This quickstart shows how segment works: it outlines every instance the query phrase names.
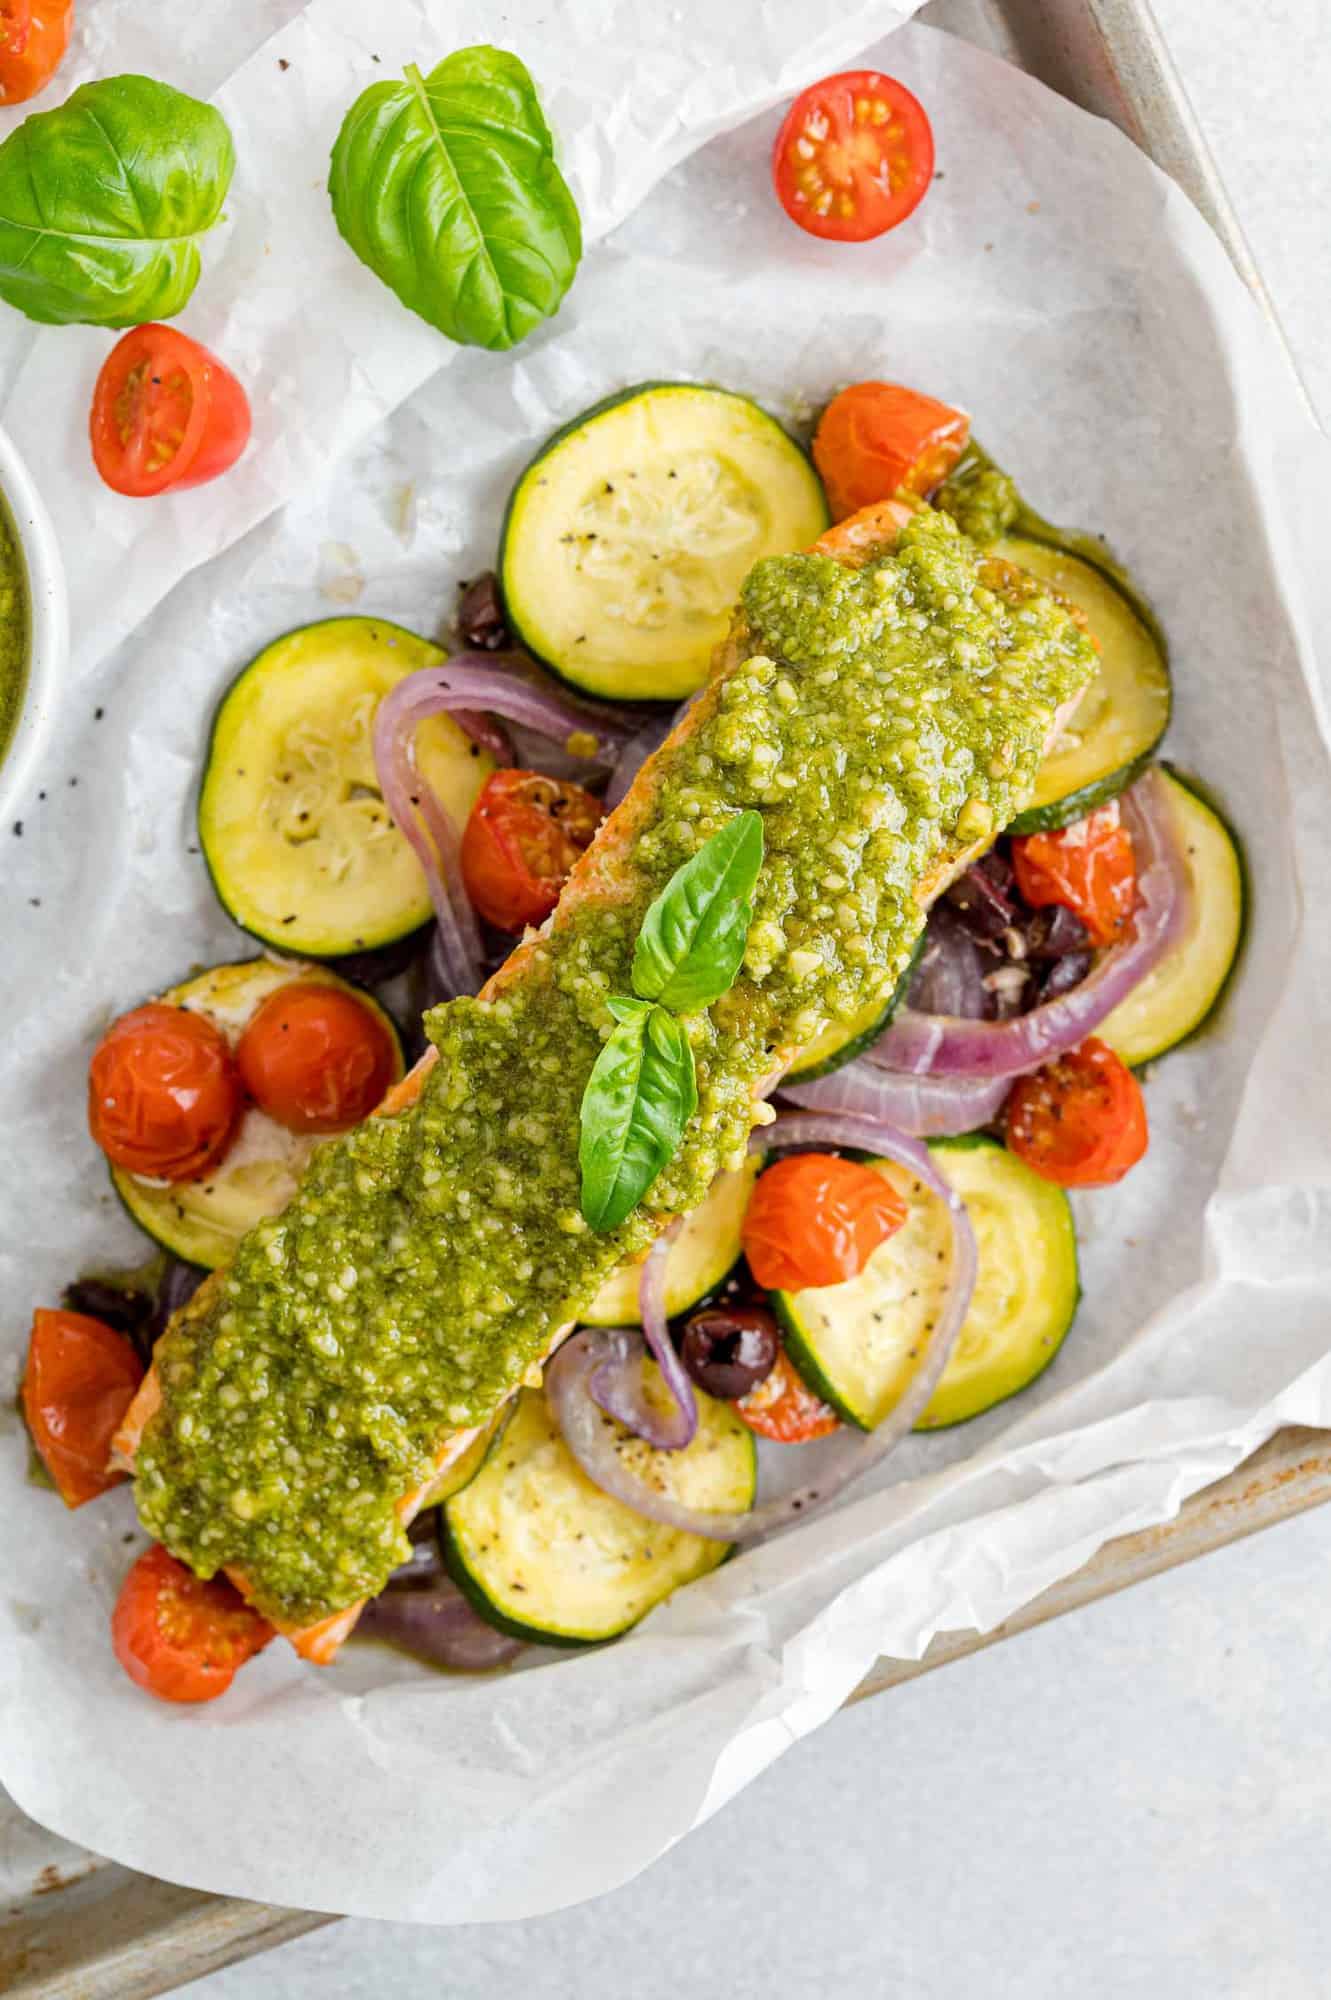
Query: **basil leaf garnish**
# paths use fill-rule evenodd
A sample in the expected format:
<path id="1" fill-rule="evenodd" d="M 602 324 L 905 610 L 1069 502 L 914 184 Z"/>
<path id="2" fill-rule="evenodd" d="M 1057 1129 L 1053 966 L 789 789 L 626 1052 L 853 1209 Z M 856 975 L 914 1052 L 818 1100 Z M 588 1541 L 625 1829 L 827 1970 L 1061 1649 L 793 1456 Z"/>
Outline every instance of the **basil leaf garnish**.
<path id="1" fill-rule="evenodd" d="M 581 1105 L 580 1165 L 582 1178 L 581 1206 L 584 1219 L 597 1231 L 611 1230 L 627 1219 L 675 1152 L 698 1100 L 692 1048 L 680 1023 L 661 1008 L 616 996 L 608 1002 L 618 1024 L 603 1047 L 587 1082 Z"/>
<path id="2" fill-rule="evenodd" d="M 732 986 L 740 968 L 752 915 L 752 895 L 763 859 L 764 841 L 762 816 L 746 809 L 720 829 L 674 875 L 646 912 L 636 944 L 631 979 L 636 994 L 679 1013 L 709 1006 Z"/>
<path id="3" fill-rule="evenodd" d="M 0 297 L 35 321 L 124 327 L 171 317 L 187 304 L 200 274 L 199 241 L 219 218 L 234 170 L 234 149 L 227 123 L 214 108 L 149 77 L 127 75 L 86 83 L 56 109 L 31 115 L 0 144 Z"/>
<path id="4" fill-rule="evenodd" d="M 425 76 L 409 65 L 402 80 L 371 85 L 350 108 L 333 147 L 329 188 L 336 224 L 352 250 L 407 306 L 456 342 L 492 349 L 508 349 L 556 311 L 574 276 L 581 253 L 581 228 L 576 204 L 555 162 L 552 139 L 532 79 L 520 60 L 508 52 L 482 45 L 455 51 Z"/>

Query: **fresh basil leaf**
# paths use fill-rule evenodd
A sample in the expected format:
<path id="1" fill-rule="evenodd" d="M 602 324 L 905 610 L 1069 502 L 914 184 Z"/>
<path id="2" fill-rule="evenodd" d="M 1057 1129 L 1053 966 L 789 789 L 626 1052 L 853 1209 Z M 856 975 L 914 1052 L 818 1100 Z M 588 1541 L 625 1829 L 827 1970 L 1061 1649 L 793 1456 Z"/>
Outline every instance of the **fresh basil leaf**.
<path id="1" fill-rule="evenodd" d="M 618 1023 L 593 1066 L 582 1100 L 580 1153 L 582 1214 L 593 1229 L 603 1232 L 619 1226 L 639 1203 L 676 1150 L 698 1101 L 692 1047 L 680 1023 L 663 1009 L 619 997 L 608 1002 Z"/>
<path id="2" fill-rule="evenodd" d="M 484 45 L 456 51 L 424 77 L 410 65 L 403 80 L 374 83 L 351 106 L 333 147 L 329 191 L 338 228 L 354 252 L 411 309 L 454 341 L 491 349 L 510 348 L 556 311 L 574 276 L 581 253 L 581 228 L 576 204 L 555 162 L 552 141 L 530 73 L 515 55 Z"/>
<path id="3" fill-rule="evenodd" d="M 127 75 L 86 83 L 55 110 L 32 114 L 0 144 L 0 297 L 35 321 L 125 327 L 174 316 L 186 305 L 200 275 L 199 239 L 218 221 L 235 166 L 230 130 L 216 109 L 148 77 Z"/>
<path id="4" fill-rule="evenodd" d="M 752 915 L 752 895 L 763 859 L 764 841 L 762 816 L 748 809 L 722 827 L 673 876 L 646 912 L 637 940 L 632 968 L 632 984 L 637 995 L 681 1013 L 708 1006 L 728 990 L 739 972 Z"/>

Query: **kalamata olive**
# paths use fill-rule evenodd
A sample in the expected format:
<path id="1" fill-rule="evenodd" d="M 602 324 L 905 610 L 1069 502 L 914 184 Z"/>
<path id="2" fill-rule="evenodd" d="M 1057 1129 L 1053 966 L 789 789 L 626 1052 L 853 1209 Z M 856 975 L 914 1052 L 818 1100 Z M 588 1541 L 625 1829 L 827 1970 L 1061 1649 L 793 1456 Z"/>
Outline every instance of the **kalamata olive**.
<path id="1" fill-rule="evenodd" d="M 1081 953 L 1088 945 L 1088 933 L 1082 920 L 1069 907 L 1059 904 L 1044 907 L 1034 912 L 1025 923 L 1026 952 L 1029 958 L 1039 960 L 1058 960 L 1070 953 Z"/>
<path id="2" fill-rule="evenodd" d="M 1040 987 L 1039 1000 L 1042 1004 L 1072 990 L 1086 978 L 1092 967 L 1092 955 L 1090 950 L 1066 953 L 1051 965 Z"/>
<path id="3" fill-rule="evenodd" d="M 1012 923 L 1015 912 L 1013 902 L 983 866 L 977 862 L 945 891 L 946 899 L 971 937 L 985 942 L 998 940 Z"/>
<path id="4" fill-rule="evenodd" d="M 497 578 L 494 572 L 486 572 L 465 587 L 458 610 L 458 627 L 461 638 L 468 647 L 488 651 L 502 651 L 512 643 Z"/>
<path id="5" fill-rule="evenodd" d="M 707 1307 L 689 1317 L 680 1346 L 685 1366 L 693 1381 L 708 1394 L 721 1399 L 736 1400 L 767 1378 L 776 1362 L 780 1344 L 776 1320 L 770 1311 L 758 1306 Z"/>
<path id="6" fill-rule="evenodd" d="M 153 1299 L 150 1292 L 132 1285 L 121 1286 L 95 1277 L 77 1279 L 65 1287 L 62 1296 L 62 1303 L 68 1310 L 95 1318 L 117 1331 L 135 1337 L 148 1324 L 153 1312 Z"/>
<path id="7" fill-rule="evenodd" d="M 402 974 L 422 955 L 430 940 L 431 926 L 427 924 L 392 943 L 372 949 L 344 954 L 325 961 L 333 971 L 354 984 L 371 987 L 386 983 Z"/>

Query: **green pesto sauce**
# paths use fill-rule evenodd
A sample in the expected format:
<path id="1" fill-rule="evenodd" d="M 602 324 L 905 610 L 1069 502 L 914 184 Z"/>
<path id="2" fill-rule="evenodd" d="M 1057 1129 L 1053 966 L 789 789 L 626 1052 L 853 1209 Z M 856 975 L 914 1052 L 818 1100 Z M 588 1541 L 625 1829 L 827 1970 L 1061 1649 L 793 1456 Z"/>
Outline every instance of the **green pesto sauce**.
<path id="1" fill-rule="evenodd" d="M 1020 495 L 1012 478 L 980 453 L 978 447 L 973 447 L 936 495 L 936 505 L 954 519 L 965 534 L 983 547 L 1001 539 L 1015 523 L 1022 510 Z"/>
<path id="2" fill-rule="evenodd" d="M 29 647 L 29 618 L 23 567 L 13 531 L 4 504 L 0 501 L 0 762 L 4 758 L 16 726 L 25 688 Z"/>
<path id="3" fill-rule="evenodd" d="M 561 911 L 519 986 L 495 1001 L 459 1000 L 432 1011 L 425 1024 L 440 1057 L 412 1111 L 369 1123 L 319 1151 L 289 1209 L 245 1237 L 208 1313 L 173 1330 L 158 1348 L 164 1400 L 139 1453 L 137 1494 L 144 1525 L 205 1575 L 226 1563 L 244 1569 L 260 1606 L 284 1617 L 313 1617 L 377 1589 L 407 1550 L 393 1502 L 428 1476 L 440 1434 L 486 1418 L 622 1260 L 645 1247 L 663 1215 L 696 1207 L 720 1169 L 740 1163 L 754 1121 L 757 1088 L 821 1030 L 891 992 L 921 929 L 920 882 L 966 843 L 992 835 L 1026 802 L 1055 710 L 1090 678 L 1095 655 L 1063 611 L 1041 591 L 1014 603 L 984 585 L 980 557 L 947 517 L 922 510 L 892 553 L 855 572 L 823 557 L 791 556 L 760 562 L 743 590 L 748 656 L 703 703 L 695 733 L 661 759 L 660 805 L 615 876 L 619 903 L 585 900 Z M 727 995 L 687 1021 L 697 1067 L 699 1110 L 644 1206 L 612 1233 L 594 1234 L 579 1213 L 578 1114 L 586 1077 L 612 1025 L 606 995 L 629 990 L 633 943 L 645 909 L 675 869 L 737 810 L 762 810 L 767 844 L 743 972 Z"/>

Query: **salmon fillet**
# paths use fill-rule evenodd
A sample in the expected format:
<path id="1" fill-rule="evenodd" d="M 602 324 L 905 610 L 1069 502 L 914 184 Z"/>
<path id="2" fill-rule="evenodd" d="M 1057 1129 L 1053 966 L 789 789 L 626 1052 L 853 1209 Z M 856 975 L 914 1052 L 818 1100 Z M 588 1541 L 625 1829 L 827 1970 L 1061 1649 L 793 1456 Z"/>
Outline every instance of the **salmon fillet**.
<path id="1" fill-rule="evenodd" d="M 567 882 L 557 910 L 540 933 L 527 937 L 486 985 L 481 998 L 490 1002 L 547 975 L 550 948 L 578 911 L 611 911 L 634 890 L 633 849 L 652 825 L 664 774 L 718 710 L 726 683 L 757 648 L 741 614 L 718 654 L 707 689 L 639 774 L 623 802 L 607 820 Z M 321 1664 L 331 1659 L 355 1623 L 364 1599 L 330 1607 L 325 1617 L 285 1616 L 241 1565 L 229 1564 L 225 1570 L 243 1593 L 257 1603 L 304 1657 Z M 811 551 L 855 569 L 890 551 L 916 511 L 895 501 L 867 509 L 829 531 Z M 914 878 L 912 895 L 921 911 L 992 840 L 994 827 L 964 828 L 960 822 L 943 836 Z M 116 1435 L 112 1463 L 134 1471 L 148 1426 L 171 1421 L 155 1362 Z M 396 1513 L 404 1525 L 427 1503 L 437 1479 L 465 1450 L 481 1425 L 443 1425 L 434 1444 L 434 1474 L 397 1499 Z M 168 1337 L 179 1348 L 210 1340 L 224 1274 L 214 1272 L 172 1322 Z M 749 1124 L 759 1123 L 762 1099 L 801 1050 L 801 1036 L 790 1026 L 773 1047 L 770 1071 L 755 1080 L 750 1093 Z M 393 1118 L 416 1106 L 438 1053 L 433 1047 L 386 1098 L 377 1115 Z M 981 564 L 980 579 L 997 598 L 1015 607 L 1030 601 L 1030 581 L 999 562 Z M 1094 664 L 1090 648 L 1073 644 L 1063 665 L 1063 706 L 1078 698 Z M 637 1211 L 635 1252 L 670 1223 L 672 1214 Z M 545 1353 L 576 1323 L 568 1319 L 550 1333 Z M 509 1384 L 506 1395 L 516 1389 L 530 1365 Z"/>

